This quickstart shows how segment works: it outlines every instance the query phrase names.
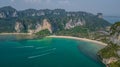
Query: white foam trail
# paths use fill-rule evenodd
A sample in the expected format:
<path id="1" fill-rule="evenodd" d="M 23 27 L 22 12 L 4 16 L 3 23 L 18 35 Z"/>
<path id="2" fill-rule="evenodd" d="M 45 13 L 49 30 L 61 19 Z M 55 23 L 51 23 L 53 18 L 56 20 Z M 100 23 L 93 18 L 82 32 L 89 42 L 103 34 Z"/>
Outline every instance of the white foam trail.
<path id="1" fill-rule="evenodd" d="M 46 48 L 48 47 L 38 47 L 36 48 L 34 49 L 41 49 Z"/>
<path id="2" fill-rule="evenodd" d="M 35 46 L 23 46 L 21 47 L 15 47 L 18 48 L 33 48 Z"/>
<path id="3" fill-rule="evenodd" d="M 42 55 L 31 56 L 27 58 L 30 59 L 31 59 L 43 56 L 53 53 L 51 52 L 50 53 L 40 54 Z"/>

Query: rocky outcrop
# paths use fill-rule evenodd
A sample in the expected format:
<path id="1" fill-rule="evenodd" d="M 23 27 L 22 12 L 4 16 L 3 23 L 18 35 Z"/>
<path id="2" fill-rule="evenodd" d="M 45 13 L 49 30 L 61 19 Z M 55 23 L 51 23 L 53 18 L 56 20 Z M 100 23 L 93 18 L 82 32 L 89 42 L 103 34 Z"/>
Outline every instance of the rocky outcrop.
<path id="1" fill-rule="evenodd" d="M 104 57 L 103 62 L 104 64 L 109 65 L 111 63 L 119 61 L 118 60 L 118 58 L 114 57 L 113 57 L 106 59 Z"/>
<path id="2" fill-rule="evenodd" d="M 102 49 L 100 53 L 101 53 L 102 62 L 105 64 L 106 64 L 107 67 L 115 67 L 110 65 L 118 62 L 119 62 L 120 58 L 120 22 L 116 22 L 118 23 L 113 24 L 110 29 L 108 41 L 107 39 L 108 43 L 108 45 L 103 49 Z M 116 67 L 120 67 L 119 65 L 120 64 L 116 65 Z M 108 57 L 105 57 L 106 56 Z"/>
<path id="3" fill-rule="evenodd" d="M 101 13 L 97 13 L 97 17 L 101 19 L 103 18 L 103 14 Z"/>
<path id="4" fill-rule="evenodd" d="M 44 19 L 43 21 L 42 30 L 48 29 L 50 32 L 51 34 L 52 32 L 52 28 L 51 24 L 46 20 L 48 19 Z"/>
<path id="5" fill-rule="evenodd" d="M 120 46 L 120 22 L 118 22 L 114 24 L 111 28 L 110 33 L 110 37 L 111 35 L 110 40 L 111 42 Z"/>
<path id="6" fill-rule="evenodd" d="M 32 34 L 39 32 L 43 30 L 47 30 L 45 29 L 49 30 L 50 33 L 52 33 L 52 28 L 51 24 L 46 20 L 48 19 L 44 19 L 42 23 L 40 23 L 42 24 L 38 23 L 35 25 L 35 29 L 31 29 L 29 28 L 33 25 L 29 25 L 28 28 L 28 32 Z"/>
<path id="7" fill-rule="evenodd" d="M 23 32 L 25 29 L 25 27 L 27 27 L 26 33 L 27 32 L 31 34 L 33 34 L 39 32 L 43 30 L 47 30 L 45 29 L 49 30 L 50 33 L 52 33 L 52 27 L 50 23 L 50 22 L 47 21 L 47 19 L 44 19 L 42 23 L 38 23 L 40 22 L 36 23 L 36 25 L 30 24 L 26 26 L 26 25 L 25 25 L 21 22 L 17 22 L 15 23 L 15 27 L 14 27 L 16 32 L 19 33 Z M 34 27 L 34 28 L 33 29 L 33 27 Z"/>
<path id="8" fill-rule="evenodd" d="M 18 16 L 17 11 L 14 11 L 12 15 L 12 17 L 17 17 Z"/>
<path id="9" fill-rule="evenodd" d="M 85 25 L 85 20 L 83 19 L 75 19 L 77 20 L 70 19 L 68 23 L 66 23 L 65 29 L 69 29 L 73 28 L 77 26 L 81 26 Z"/>
<path id="10" fill-rule="evenodd" d="M 1 12 L 0 14 L 0 18 L 6 18 L 5 14 Z"/>
<path id="11" fill-rule="evenodd" d="M 36 33 L 42 30 L 42 24 L 38 23 L 37 23 L 35 27 L 34 33 Z"/>
<path id="12" fill-rule="evenodd" d="M 24 27 L 24 31 L 21 32 L 28 32 L 35 33 L 41 30 L 42 29 L 47 29 L 52 33 L 51 29 L 50 28 L 52 24 L 52 30 L 55 32 L 73 28 L 77 26 L 81 26 L 82 28 L 82 26 L 89 29 L 90 30 L 94 31 L 98 30 L 102 28 L 103 29 L 107 26 L 111 25 L 111 24 L 103 19 L 98 18 L 96 15 L 86 12 L 78 11 L 74 12 L 76 11 L 71 12 L 70 10 L 70 12 L 66 11 L 63 9 L 56 9 L 52 10 L 48 9 L 42 9 L 38 10 L 34 9 L 28 9 L 20 11 L 18 11 L 15 9 L 9 6 L 5 7 L 0 8 L 0 31 L 3 32 L 8 32 L 10 29 L 9 33 L 10 32 L 14 32 L 14 27 L 16 23 L 16 21 L 18 21 L 22 22 L 22 23 Z M 48 18 L 46 19 L 50 21 L 49 22 L 45 20 L 44 19 L 44 18 Z M 7 29 L 8 29 L 7 31 L 6 29 Z M 50 22 L 52 23 L 49 23 Z"/>
<path id="13" fill-rule="evenodd" d="M 16 22 L 15 27 L 15 31 L 18 33 L 20 33 L 24 28 L 23 24 L 20 22 Z"/>
<path id="14" fill-rule="evenodd" d="M 7 7 L 0 8 L 0 18 L 4 18 L 13 17 L 17 17 L 18 15 L 18 14 L 17 10 L 9 6 L 5 6 Z"/>
<path id="15" fill-rule="evenodd" d="M 51 24 L 46 20 L 48 19 L 44 19 L 42 24 L 37 23 L 36 26 L 35 33 L 36 33 L 42 30 L 48 29 L 51 34 L 52 32 L 52 28 Z"/>

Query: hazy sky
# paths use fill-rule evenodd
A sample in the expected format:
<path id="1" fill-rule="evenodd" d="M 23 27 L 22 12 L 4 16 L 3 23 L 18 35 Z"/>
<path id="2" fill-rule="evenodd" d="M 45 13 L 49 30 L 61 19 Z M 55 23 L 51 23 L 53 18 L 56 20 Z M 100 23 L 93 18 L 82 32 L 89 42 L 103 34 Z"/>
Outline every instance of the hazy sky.
<path id="1" fill-rule="evenodd" d="M 11 6 L 19 10 L 28 9 L 28 8 L 43 9 L 47 9 L 45 8 L 50 9 L 54 9 L 59 8 L 66 9 L 68 11 L 84 11 L 94 13 L 94 14 L 100 12 L 104 13 L 106 15 L 115 15 L 120 16 L 120 0 L 0 0 L 0 7 L 7 6 Z"/>

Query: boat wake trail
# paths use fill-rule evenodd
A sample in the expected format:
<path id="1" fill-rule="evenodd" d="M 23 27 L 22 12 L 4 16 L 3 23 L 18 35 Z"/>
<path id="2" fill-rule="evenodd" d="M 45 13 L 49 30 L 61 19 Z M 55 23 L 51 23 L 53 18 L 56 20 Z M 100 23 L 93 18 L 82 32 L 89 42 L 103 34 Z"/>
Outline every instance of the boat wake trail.
<path id="1" fill-rule="evenodd" d="M 41 52 L 48 52 L 50 53 L 46 53 L 38 55 L 28 57 L 28 59 L 31 59 L 43 56 L 53 53 L 54 50 L 56 50 L 56 48 L 51 48 L 53 49 L 49 49 Z M 49 52 L 50 51 L 52 52 Z"/>
<path id="2" fill-rule="evenodd" d="M 35 46 L 23 46 L 21 47 L 15 47 L 18 48 L 33 48 Z"/>
<path id="3" fill-rule="evenodd" d="M 31 59 L 43 56 L 53 53 L 51 52 L 50 53 L 40 54 L 42 55 L 31 56 L 27 58 L 30 59 Z"/>
<path id="4" fill-rule="evenodd" d="M 43 49 L 48 47 L 36 47 L 38 48 L 34 48 L 37 49 Z"/>

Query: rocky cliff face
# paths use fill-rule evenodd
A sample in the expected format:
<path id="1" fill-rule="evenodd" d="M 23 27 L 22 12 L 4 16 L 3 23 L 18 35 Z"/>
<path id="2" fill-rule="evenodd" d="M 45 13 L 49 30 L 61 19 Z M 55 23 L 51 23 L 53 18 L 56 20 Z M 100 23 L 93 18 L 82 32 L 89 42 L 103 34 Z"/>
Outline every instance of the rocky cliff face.
<path id="1" fill-rule="evenodd" d="M 67 22 L 69 23 L 66 23 L 65 29 L 69 29 L 73 28 L 77 26 L 81 26 L 85 25 L 85 20 L 83 19 L 74 19 L 76 20 L 71 19 Z"/>
<path id="2" fill-rule="evenodd" d="M 107 65 L 111 64 L 109 63 L 117 62 L 118 60 L 118 58 L 112 57 L 105 59 L 104 57 L 103 62 L 103 63 Z"/>
<path id="3" fill-rule="evenodd" d="M 116 23 L 112 25 L 109 31 L 111 31 L 108 33 L 110 33 L 107 40 L 108 41 L 108 45 L 103 49 L 100 51 L 100 57 L 101 57 L 104 64 L 106 64 L 106 66 L 111 67 L 120 67 L 120 22 L 116 22 Z"/>
<path id="4" fill-rule="evenodd" d="M 26 29 L 24 28 L 27 27 L 27 31 L 26 32 L 33 34 L 39 32 L 43 30 L 47 30 L 45 29 L 49 30 L 50 33 L 52 33 L 52 28 L 51 24 L 46 20 L 48 19 L 44 19 L 42 23 L 37 23 L 34 25 L 30 24 L 25 26 L 22 22 L 16 22 L 15 27 L 15 31 L 18 33 L 24 32 L 22 31 Z M 33 27 L 35 28 L 32 28 Z"/>
<path id="5" fill-rule="evenodd" d="M 111 28 L 110 33 L 111 38 L 110 36 L 110 41 L 111 41 L 115 44 L 119 45 L 120 47 L 120 22 L 115 23 Z"/>
<path id="6" fill-rule="evenodd" d="M 44 19 L 42 24 L 39 24 L 39 22 L 36 26 L 35 33 L 36 33 L 42 30 L 47 30 L 45 29 L 49 30 L 50 33 L 52 33 L 52 28 L 51 24 L 46 20 L 48 19 Z"/>
<path id="7" fill-rule="evenodd" d="M 20 33 L 24 28 L 23 24 L 20 22 L 16 22 L 15 27 L 15 31 L 18 33 Z"/>
<path id="8" fill-rule="evenodd" d="M 0 8 L 0 18 L 15 17 L 19 16 L 18 15 L 18 14 L 17 10 L 9 6 L 5 6 L 7 7 Z"/>
<path id="9" fill-rule="evenodd" d="M 51 24 L 46 20 L 48 19 L 44 19 L 43 21 L 42 30 L 48 29 L 51 34 L 52 32 L 52 28 Z"/>
<path id="10" fill-rule="evenodd" d="M 16 32 L 14 31 L 19 32 L 28 32 L 35 33 L 43 29 L 48 29 L 51 33 L 54 32 L 61 31 L 67 29 L 69 29 L 79 26 L 83 27 L 84 25 L 85 28 L 91 30 L 89 31 L 93 31 L 100 30 L 102 28 L 103 30 L 106 26 L 110 26 L 111 24 L 105 20 L 103 19 L 98 18 L 96 15 L 86 12 L 79 11 L 77 12 L 70 12 L 66 11 L 63 9 L 56 9 L 52 10 L 46 9 L 40 10 L 32 9 L 28 9 L 20 11 L 18 11 L 15 9 L 9 6 L 5 7 L 0 8 L 0 32 Z M 15 23 L 18 21 L 20 23 Z M 46 21 L 43 19 L 47 19 Z M 51 27 L 52 29 L 52 30 L 50 29 Z M 48 20 L 49 20 L 49 22 L 47 21 Z M 21 26 L 22 25 L 24 26 Z"/>

